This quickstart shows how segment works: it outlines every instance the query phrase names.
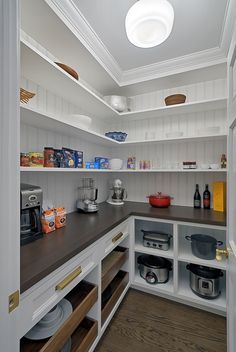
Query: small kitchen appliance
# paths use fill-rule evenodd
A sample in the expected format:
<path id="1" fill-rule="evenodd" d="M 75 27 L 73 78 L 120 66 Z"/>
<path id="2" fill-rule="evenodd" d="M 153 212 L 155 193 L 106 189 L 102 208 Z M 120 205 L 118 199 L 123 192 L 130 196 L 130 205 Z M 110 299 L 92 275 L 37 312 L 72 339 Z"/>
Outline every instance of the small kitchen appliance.
<path id="1" fill-rule="evenodd" d="M 166 283 L 169 279 L 169 273 L 172 269 L 172 263 L 168 260 L 166 258 L 150 255 L 140 255 L 137 259 L 138 266 L 140 275 L 143 279 L 145 279 L 147 283 L 152 284 Z"/>
<path id="2" fill-rule="evenodd" d="M 186 269 L 190 271 L 190 287 L 193 292 L 197 295 L 203 298 L 208 299 L 213 299 L 217 298 L 220 294 L 220 277 L 224 276 L 223 275 L 223 272 L 219 269 L 212 268 L 199 265 L 195 264 L 187 264 Z"/>
<path id="3" fill-rule="evenodd" d="M 26 184 L 21 183 L 20 188 L 20 201 L 21 205 L 20 222 L 20 244 L 24 245 L 33 241 L 43 236 L 41 224 L 41 217 L 43 196 L 41 188 L 37 186 Z"/>
<path id="4" fill-rule="evenodd" d="M 223 242 L 222 241 L 218 241 L 213 237 L 208 235 L 200 234 L 192 234 L 191 236 L 187 235 L 185 237 L 186 240 L 191 241 L 191 249 L 193 254 L 197 257 L 202 259 L 209 260 L 215 259 L 216 255 L 216 250 L 217 246 L 222 246 Z"/>
<path id="5" fill-rule="evenodd" d="M 96 201 L 98 196 L 98 190 L 94 185 L 94 180 L 91 178 L 83 178 L 82 180 L 82 184 L 83 185 L 78 188 L 79 192 L 79 196 L 77 202 L 77 208 L 79 212 L 88 213 L 93 213 L 98 211 L 98 205 Z"/>
<path id="6" fill-rule="evenodd" d="M 170 240 L 172 236 L 168 234 L 155 231 L 151 231 L 141 230 L 143 233 L 143 245 L 146 247 L 155 248 L 161 250 L 167 251 L 169 249 L 170 245 Z"/>
<path id="7" fill-rule="evenodd" d="M 109 204 L 116 205 L 123 205 L 124 203 L 124 199 L 128 198 L 127 197 L 127 191 L 122 186 L 122 181 L 118 179 L 115 179 L 110 190 L 110 192 L 109 197 L 107 201 Z"/>

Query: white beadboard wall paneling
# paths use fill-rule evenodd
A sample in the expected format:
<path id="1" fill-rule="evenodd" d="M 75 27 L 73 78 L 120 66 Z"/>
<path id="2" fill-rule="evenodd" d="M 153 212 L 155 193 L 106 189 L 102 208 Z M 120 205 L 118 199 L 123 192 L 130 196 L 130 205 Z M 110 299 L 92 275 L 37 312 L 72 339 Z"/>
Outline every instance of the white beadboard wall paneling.
<path id="1" fill-rule="evenodd" d="M 68 174 L 62 173 L 34 173 L 28 172 L 26 173 L 21 173 L 21 182 L 34 185 L 37 185 L 41 187 L 43 191 L 43 200 L 50 200 L 56 208 L 57 207 L 64 206 L 68 213 L 72 212 L 76 210 L 76 202 L 78 198 L 78 188 L 81 184 L 82 177 L 92 177 L 95 181 L 95 185 L 98 189 L 98 204 L 106 200 L 108 195 L 108 181 L 109 175 L 103 175 L 101 176 L 89 173 L 85 175 L 86 174 L 77 174 L 72 173 Z"/>
<path id="2" fill-rule="evenodd" d="M 86 113 L 83 109 L 68 102 L 64 99 L 56 95 L 45 88 L 21 76 L 21 87 L 37 94 L 31 99 L 29 101 L 27 105 L 37 109 L 43 112 L 48 113 L 61 118 L 62 120 L 69 121 L 68 115 L 73 114 L 82 114 L 86 115 Z M 92 119 L 92 123 L 90 129 L 98 133 L 103 133 L 106 127 L 103 122 L 97 122 L 96 116 L 90 116 Z"/>
<path id="3" fill-rule="evenodd" d="M 132 201 L 148 202 L 146 196 L 158 192 L 162 192 L 170 195 L 174 198 L 172 201 L 172 205 L 193 206 L 193 197 L 195 190 L 195 185 L 199 184 L 201 195 L 205 188 L 205 184 L 209 184 L 210 191 L 212 191 L 212 183 L 216 181 L 226 181 L 226 176 L 223 174 L 200 173 L 194 174 L 185 174 L 187 173 L 179 174 L 168 173 L 158 174 L 159 173 L 151 174 L 136 174 L 131 175 L 129 174 L 117 174 L 117 178 L 121 179 L 125 188 L 127 189 L 128 195 L 127 200 Z M 115 174 L 112 178 L 116 178 Z"/>
<path id="4" fill-rule="evenodd" d="M 165 106 L 165 97 L 174 94 L 185 94 L 187 98 L 186 97 L 186 102 L 192 102 L 205 100 L 226 97 L 227 93 L 226 79 L 217 79 L 217 80 L 202 82 L 194 84 L 177 87 L 170 89 L 166 89 L 160 90 L 150 93 L 139 95 L 134 96 L 129 98 L 130 108 L 133 112 L 134 111 L 153 108 L 161 106 Z"/>
<path id="5" fill-rule="evenodd" d="M 183 137 L 204 136 L 204 134 L 210 135 L 215 133 L 207 132 L 207 128 L 214 127 L 219 127 L 217 134 L 227 134 L 226 127 L 227 115 L 225 109 L 216 110 L 203 112 L 199 112 L 188 114 L 168 116 L 143 120 L 129 121 L 123 119 L 119 122 L 112 124 L 111 131 L 122 131 L 128 134 L 126 141 L 152 140 L 156 140 L 168 138 L 166 133 L 178 132 L 182 132 Z"/>
<path id="6" fill-rule="evenodd" d="M 135 156 L 138 166 L 140 160 L 150 160 L 153 168 L 164 168 L 168 169 L 181 168 L 183 161 L 196 161 L 199 166 L 202 164 L 220 163 L 222 153 L 227 154 L 227 140 L 223 136 L 221 139 L 205 141 L 182 141 L 177 142 L 171 141 L 167 143 L 164 142 L 144 144 L 140 145 L 120 146 L 112 148 L 112 156 L 116 158 L 120 158 L 124 160 L 125 165 L 128 157 Z"/>

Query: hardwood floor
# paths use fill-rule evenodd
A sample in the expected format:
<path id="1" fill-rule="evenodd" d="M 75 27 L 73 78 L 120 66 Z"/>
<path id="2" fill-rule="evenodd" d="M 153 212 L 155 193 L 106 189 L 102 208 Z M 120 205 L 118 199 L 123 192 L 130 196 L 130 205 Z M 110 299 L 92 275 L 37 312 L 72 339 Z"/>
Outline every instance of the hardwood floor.
<path id="1" fill-rule="evenodd" d="M 127 294 L 124 300 L 107 329 L 103 337 L 94 352 L 226 352 L 226 319 L 216 315 L 168 300 L 144 293 L 131 289 Z"/>

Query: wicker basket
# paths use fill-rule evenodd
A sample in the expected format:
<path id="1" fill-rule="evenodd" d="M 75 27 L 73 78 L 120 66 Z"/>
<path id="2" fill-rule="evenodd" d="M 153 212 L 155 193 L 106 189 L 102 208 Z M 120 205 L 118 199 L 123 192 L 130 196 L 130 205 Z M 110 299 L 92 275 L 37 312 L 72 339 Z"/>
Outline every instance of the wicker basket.
<path id="1" fill-rule="evenodd" d="M 30 92 L 22 88 L 20 88 L 20 101 L 23 103 L 28 103 L 29 101 L 29 99 L 33 98 L 35 95 L 35 93 Z"/>
<path id="2" fill-rule="evenodd" d="M 64 63 L 55 62 L 55 64 L 56 64 L 69 74 L 77 80 L 79 79 L 79 76 L 77 72 L 73 69 L 67 65 L 63 64 Z"/>
<path id="3" fill-rule="evenodd" d="M 173 94 L 175 95 L 171 95 L 165 98 L 165 104 L 168 105 L 173 105 L 178 104 L 185 103 L 186 99 L 186 96 L 182 94 Z"/>

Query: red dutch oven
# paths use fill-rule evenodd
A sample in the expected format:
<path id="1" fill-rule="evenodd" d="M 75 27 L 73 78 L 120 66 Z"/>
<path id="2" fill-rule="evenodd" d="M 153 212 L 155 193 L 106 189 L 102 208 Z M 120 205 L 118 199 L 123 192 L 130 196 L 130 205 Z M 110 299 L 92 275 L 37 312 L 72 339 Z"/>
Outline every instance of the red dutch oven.
<path id="1" fill-rule="evenodd" d="M 160 192 L 156 193 L 158 194 L 151 195 L 146 198 L 149 198 L 149 204 L 154 207 L 165 208 L 170 206 L 171 204 L 171 199 L 174 199 L 168 195 L 164 194 Z"/>

